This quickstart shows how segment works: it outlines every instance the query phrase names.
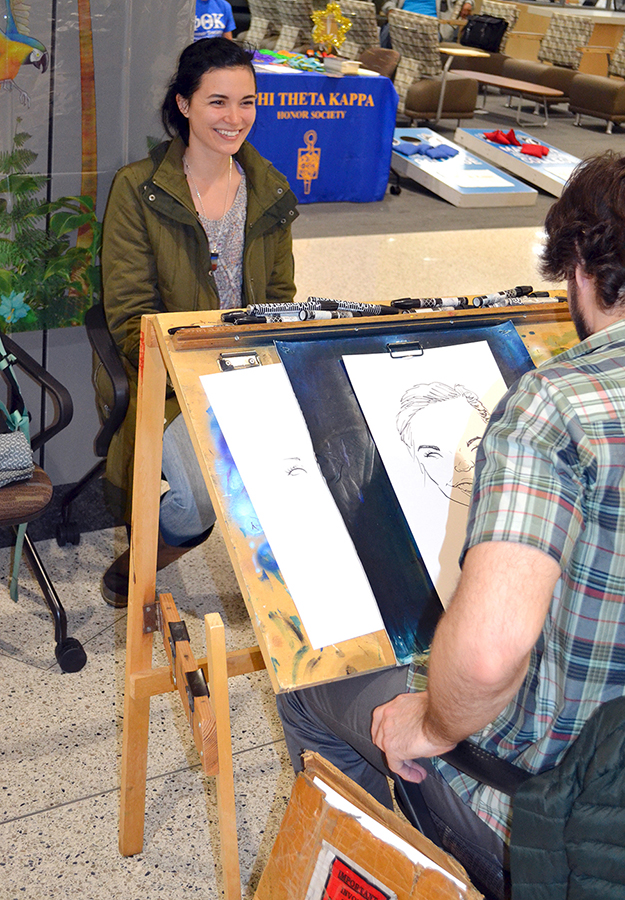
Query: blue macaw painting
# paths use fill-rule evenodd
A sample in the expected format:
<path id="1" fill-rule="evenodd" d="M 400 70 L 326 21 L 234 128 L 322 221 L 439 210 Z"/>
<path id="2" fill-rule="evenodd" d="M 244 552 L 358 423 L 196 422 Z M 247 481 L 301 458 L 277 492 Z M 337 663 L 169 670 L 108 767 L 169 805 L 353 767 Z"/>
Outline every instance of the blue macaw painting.
<path id="1" fill-rule="evenodd" d="M 22 105 L 30 106 L 29 94 L 18 86 L 16 79 L 22 66 L 32 65 L 42 73 L 47 71 L 49 60 L 49 54 L 42 42 L 29 33 L 29 19 L 30 7 L 21 0 L 4 0 L 4 7 L 0 21 L 0 88 L 4 90 L 17 90 Z"/>

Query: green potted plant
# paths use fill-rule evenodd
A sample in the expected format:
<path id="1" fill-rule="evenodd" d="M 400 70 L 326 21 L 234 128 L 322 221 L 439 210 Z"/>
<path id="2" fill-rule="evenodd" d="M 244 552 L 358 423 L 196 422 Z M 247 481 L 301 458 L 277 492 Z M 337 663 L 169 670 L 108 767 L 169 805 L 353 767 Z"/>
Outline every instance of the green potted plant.
<path id="1" fill-rule="evenodd" d="M 28 171 L 38 156 L 25 146 L 30 136 L 26 132 L 16 131 L 10 152 L 0 153 L 0 331 L 20 331 L 82 324 L 86 310 L 99 299 L 101 284 L 99 257 L 101 242 L 101 224 L 96 218 L 94 201 L 88 196 L 66 197 L 50 202 L 41 199 L 41 194 L 47 185 L 48 177 Z M 73 243 L 69 238 L 75 231 L 78 237 Z"/>

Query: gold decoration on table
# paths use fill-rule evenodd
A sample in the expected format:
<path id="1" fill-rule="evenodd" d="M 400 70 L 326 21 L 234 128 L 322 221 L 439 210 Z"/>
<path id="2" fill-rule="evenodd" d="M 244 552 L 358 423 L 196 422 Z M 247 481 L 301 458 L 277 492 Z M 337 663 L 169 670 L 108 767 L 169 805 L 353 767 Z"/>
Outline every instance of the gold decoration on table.
<path id="1" fill-rule="evenodd" d="M 340 6 L 336 0 L 331 0 L 323 10 L 314 11 L 311 16 L 314 25 L 312 33 L 313 42 L 327 49 L 334 48 L 337 52 L 345 40 L 347 31 L 352 27 L 351 21 L 341 13 Z"/>
<path id="2" fill-rule="evenodd" d="M 312 180 L 317 179 L 319 172 L 321 151 L 315 144 L 317 137 L 316 131 L 310 130 L 304 136 L 304 140 L 306 144 L 306 148 L 298 148 L 297 179 L 304 181 L 304 193 L 309 196 L 311 189 L 311 184 Z"/>

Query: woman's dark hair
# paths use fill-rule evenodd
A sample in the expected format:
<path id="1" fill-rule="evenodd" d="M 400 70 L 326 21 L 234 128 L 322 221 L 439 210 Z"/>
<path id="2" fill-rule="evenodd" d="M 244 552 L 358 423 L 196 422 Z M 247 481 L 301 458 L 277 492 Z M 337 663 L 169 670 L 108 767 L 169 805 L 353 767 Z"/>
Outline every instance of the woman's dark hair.
<path id="1" fill-rule="evenodd" d="M 545 220 L 546 242 L 541 264 L 541 272 L 545 278 L 555 281 L 573 279 L 577 265 L 595 280 L 598 300 L 605 311 L 619 304 L 625 305 L 625 157 L 610 151 L 586 160 L 575 169 L 560 198 L 550 209 Z"/>
<path id="2" fill-rule="evenodd" d="M 181 53 L 176 73 L 169 85 L 161 110 L 161 117 L 166 133 L 172 137 L 179 135 L 187 145 L 189 138 L 189 126 L 187 118 L 180 112 L 176 98 L 179 95 L 189 101 L 198 88 L 203 75 L 212 69 L 235 68 L 246 68 L 251 72 L 256 88 L 256 76 L 252 62 L 254 51 L 239 43 L 222 37 L 202 39 L 186 47 Z"/>

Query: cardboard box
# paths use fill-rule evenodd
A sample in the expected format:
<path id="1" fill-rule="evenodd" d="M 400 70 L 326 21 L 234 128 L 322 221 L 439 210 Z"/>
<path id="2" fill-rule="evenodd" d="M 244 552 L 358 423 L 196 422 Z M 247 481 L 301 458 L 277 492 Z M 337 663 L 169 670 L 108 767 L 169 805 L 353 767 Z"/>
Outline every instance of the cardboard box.
<path id="1" fill-rule="evenodd" d="M 475 890 L 462 866 L 405 821 L 376 801 L 361 788 L 317 754 L 305 753 L 305 771 L 298 775 L 277 839 L 255 895 L 255 900 L 394 900 L 477 900 L 482 896 Z M 354 815 L 337 809 L 319 784 L 319 780 L 357 808 Z M 387 829 L 385 841 L 371 833 L 358 816 L 359 811 Z M 386 841 L 395 836 L 420 853 L 420 860 L 415 861 Z"/>

